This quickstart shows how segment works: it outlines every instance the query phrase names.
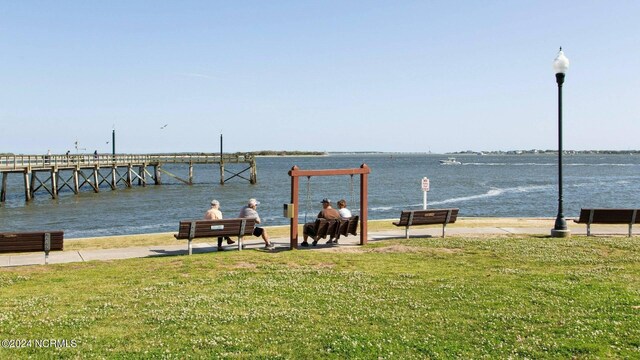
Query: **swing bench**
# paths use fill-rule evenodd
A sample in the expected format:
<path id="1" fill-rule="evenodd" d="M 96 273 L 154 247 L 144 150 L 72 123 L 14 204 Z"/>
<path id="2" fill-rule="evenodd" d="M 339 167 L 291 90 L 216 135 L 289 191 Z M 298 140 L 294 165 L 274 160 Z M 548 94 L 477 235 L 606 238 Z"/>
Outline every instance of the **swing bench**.
<path id="1" fill-rule="evenodd" d="M 341 236 L 347 237 L 349 234 L 355 236 L 357 235 L 357 231 L 359 219 L 359 216 L 353 216 L 348 219 L 316 219 L 313 229 L 313 233 L 316 234 L 316 238 L 320 239 L 320 238 L 324 239 L 328 236 L 335 241 L 339 240 Z"/>
<path id="2" fill-rule="evenodd" d="M 300 177 L 307 177 L 307 204 L 310 204 L 310 178 L 313 176 L 332 176 L 349 175 L 351 178 L 351 187 L 352 205 L 354 200 L 353 179 L 353 175 L 360 175 L 360 189 L 359 214 L 346 220 L 333 219 L 329 220 L 325 219 L 316 219 L 314 223 L 314 231 L 316 238 L 325 238 L 328 236 L 338 239 L 340 236 L 357 235 L 358 225 L 360 228 L 360 245 L 366 245 L 368 238 L 367 224 L 368 210 L 368 201 L 367 197 L 368 189 L 368 175 L 371 170 L 366 164 L 362 164 L 360 168 L 340 169 L 302 170 L 295 166 L 288 172 L 291 178 L 291 204 L 296 211 L 293 212 L 290 225 L 290 245 L 291 249 L 298 249 L 298 228 L 299 180 Z M 307 213 L 305 212 L 305 222 Z"/>

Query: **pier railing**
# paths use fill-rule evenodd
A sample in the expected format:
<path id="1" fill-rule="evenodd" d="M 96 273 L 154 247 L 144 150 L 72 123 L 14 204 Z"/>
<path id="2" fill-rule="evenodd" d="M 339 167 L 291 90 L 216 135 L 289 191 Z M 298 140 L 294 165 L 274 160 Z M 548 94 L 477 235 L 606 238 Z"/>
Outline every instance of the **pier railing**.
<path id="1" fill-rule="evenodd" d="M 122 154 L 112 155 L 100 154 L 96 155 L 92 154 L 46 155 L 6 155 L 0 156 L 0 171 L 22 171 L 26 169 L 46 169 L 54 167 L 69 168 L 80 166 L 84 167 L 97 166 L 119 166 L 131 164 L 145 164 L 149 165 L 174 163 L 183 164 L 202 164 L 239 163 L 249 163 L 255 160 L 252 155 L 225 155 L 200 153 L 198 154 Z"/>

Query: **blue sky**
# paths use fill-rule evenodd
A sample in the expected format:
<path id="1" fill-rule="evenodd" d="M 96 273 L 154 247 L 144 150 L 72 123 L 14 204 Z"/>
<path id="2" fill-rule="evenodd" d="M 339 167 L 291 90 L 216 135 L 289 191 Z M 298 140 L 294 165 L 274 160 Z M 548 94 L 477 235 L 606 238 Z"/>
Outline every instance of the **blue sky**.
<path id="1" fill-rule="evenodd" d="M 224 133 L 226 151 L 282 150 L 435 152 L 557 148 L 557 88 L 551 64 L 561 45 L 571 62 L 564 87 L 564 149 L 639 149 L 640 119 L 640 1 L 152 1 L 0 1 L 0 152 L 26 153 L 75 152 L 74 141 L 87 151 L 111 152 L 111 129 L 116 128 L 118 152 L 139 153 L 151 152 L 218 151 L 219 133 Z"/>

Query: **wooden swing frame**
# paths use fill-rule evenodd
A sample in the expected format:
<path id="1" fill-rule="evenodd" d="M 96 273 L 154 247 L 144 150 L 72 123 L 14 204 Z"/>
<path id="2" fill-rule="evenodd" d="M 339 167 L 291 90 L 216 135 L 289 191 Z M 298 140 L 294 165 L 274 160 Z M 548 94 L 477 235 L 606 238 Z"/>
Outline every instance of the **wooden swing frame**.
<path id="1" fill-rule="evenodd" d="M 360 245 L 367 244 L 368 235 L 367 231 L 368 205 L 368 175 L 372 171 L 364 162 L 359 168 L 343 169 L 302 170 L 294 165 L 288 173 L 291 178 L 291 202 L 293 205 L 293 216 L 290 222 L 290 249 L 298 249 L 298 217 L 299 195 L 299 177 L 352 175 L 359 174 L 360 176 L 360 239 Z"/>

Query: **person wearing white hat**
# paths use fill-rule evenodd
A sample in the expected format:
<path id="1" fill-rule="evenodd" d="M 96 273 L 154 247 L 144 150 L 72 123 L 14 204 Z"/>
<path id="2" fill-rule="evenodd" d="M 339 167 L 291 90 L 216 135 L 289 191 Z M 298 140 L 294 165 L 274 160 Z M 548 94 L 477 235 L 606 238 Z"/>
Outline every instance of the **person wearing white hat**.
<path id="1" fill-rule="evenodd" d="M 246 218 L 255 219 L 257 224 L 261 224 L 261 220 L 257 211 L 257 206 L 261 203 L 254 198 L 250 198 L 247 205 L 242 208 L 238 217 L 241 218 Z M 257 237 L 261 237 L 265 243 L 265 249 L 270 250 L 276 248 L 270 241 L 266 229 L 256 226 L 254 228 L 253 235 Z"/>

